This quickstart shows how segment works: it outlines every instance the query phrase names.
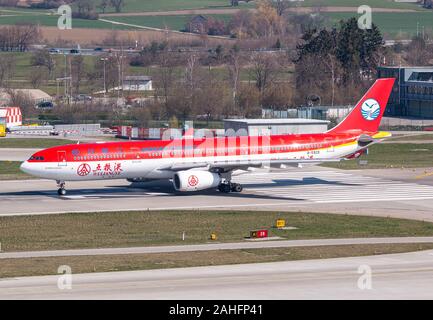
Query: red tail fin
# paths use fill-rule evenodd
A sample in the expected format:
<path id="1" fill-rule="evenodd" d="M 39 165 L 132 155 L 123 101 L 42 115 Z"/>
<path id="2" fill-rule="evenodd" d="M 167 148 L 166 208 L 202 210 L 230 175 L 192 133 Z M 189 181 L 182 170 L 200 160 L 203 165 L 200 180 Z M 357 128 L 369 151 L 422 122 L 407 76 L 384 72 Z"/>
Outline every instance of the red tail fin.
<path id="1" fill-rule="evenodd" d="M 347 116 L 344 120 L 340 122 L 337 126 L 330 130 L 329 133 L 341 133 L 351 131 L 357 131 L 373 133 L 377 132 L 389 98 L 395 79 L 393 78 L 385 78 L 381 79 L 378 79 Z"/>

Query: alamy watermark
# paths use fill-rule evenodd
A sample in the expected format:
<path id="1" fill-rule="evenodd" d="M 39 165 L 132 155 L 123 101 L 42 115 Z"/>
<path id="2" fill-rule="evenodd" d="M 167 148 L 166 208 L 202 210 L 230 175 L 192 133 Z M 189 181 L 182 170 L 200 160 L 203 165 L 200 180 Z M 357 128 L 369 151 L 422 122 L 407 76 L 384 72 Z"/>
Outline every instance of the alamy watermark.
<path id="1" fill-rule="evenodd" d="M 66 265 L 62 265 L 58 267 L 57 273 L 62 275 L 58 278 L 57 282 L 57 286 L 59 290 L 71 290 L 72 288 L 72 270 L 70 266 Z"/>
<path id="2" fill-rule="evenodd" d="M 357 273 L 362 275 L 358 278 L 357 286 L 358 285 L 359 290 L 371 290 L 372 288 L 372 270 L 370 266 L 368 265 L 360 265 L 357 271 Z"/>
<path id="3" fill-rule="evenodd" d="M 362 5 L 358 7 L 358 11 L 356 12 L 361 15 L 358 19 L 358 27 L 362 30 L 372 29 L 372 9 L 370 6 L 366 5 Z"/>
<path id="4" fill-rule="evenodd" d="M 60 16 L 57 24 L 59 29 L 62 30 L 68 30 L 72 29 L 72 8 L 68 5 L 63 5 L 58 8 L 58 13 Z"/>

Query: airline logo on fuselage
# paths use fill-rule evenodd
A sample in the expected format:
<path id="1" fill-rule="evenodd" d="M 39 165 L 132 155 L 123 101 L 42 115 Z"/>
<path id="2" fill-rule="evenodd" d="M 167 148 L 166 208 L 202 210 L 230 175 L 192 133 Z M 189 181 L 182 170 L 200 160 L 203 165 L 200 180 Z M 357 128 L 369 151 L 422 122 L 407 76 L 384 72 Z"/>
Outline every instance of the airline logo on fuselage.
<path id="1" fill-rule="evenodd" d="M 378 102 L 374 99 L 367 99 L 362 105 L 361 109 L 361 113 L 364 119 L 370 121 L 377 119 L 380 114 L 380 106 Z"/>
<path id="2" fill-rule="evenodd" d="M 86 176 L 90 174 L 91 170 L 90 166 L 86 163 L 84 163 L 79 166 L 77 170 L 77 174 L 80 176 Z"/>

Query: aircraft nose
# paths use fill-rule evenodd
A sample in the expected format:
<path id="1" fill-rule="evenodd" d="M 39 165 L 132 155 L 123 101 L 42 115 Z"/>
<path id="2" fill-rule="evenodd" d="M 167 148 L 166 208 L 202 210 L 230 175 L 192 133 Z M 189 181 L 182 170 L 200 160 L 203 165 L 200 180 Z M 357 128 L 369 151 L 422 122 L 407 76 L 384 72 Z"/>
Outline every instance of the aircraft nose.
<path id="1" fill-rule="evenodd" d="M 28 174 L 31 174 L 31 168 L 30 170 L 31 164 L 27 161 L 26 161 L 22 163 L 20 167 L 20 170 Z"/>

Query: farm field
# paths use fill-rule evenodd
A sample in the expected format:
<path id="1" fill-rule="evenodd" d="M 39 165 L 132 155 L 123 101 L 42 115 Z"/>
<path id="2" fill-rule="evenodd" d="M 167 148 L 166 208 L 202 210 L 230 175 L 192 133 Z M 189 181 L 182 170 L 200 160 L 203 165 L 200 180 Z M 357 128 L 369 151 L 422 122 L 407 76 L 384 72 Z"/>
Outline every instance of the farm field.
<path id="1" fill-rule="evenodd" d="M 416 35 L 418 29 L 419 32 L 426 31 L 433 31 L 433 11 L 419 12 L 395 13 L 373 13 L 373 23 L 379 26 L 380 29 L 385 36 L 390 36 L 394 37 L 399 36 L 406 38 Z M 335 13 L 324 13 L 325 16 L 329 18 L 328 24 L 333 25 L 338 23 L 338 21 L 352 17 L 360 17 L 355 13 L 345 13 L 341 12 Z"/>

